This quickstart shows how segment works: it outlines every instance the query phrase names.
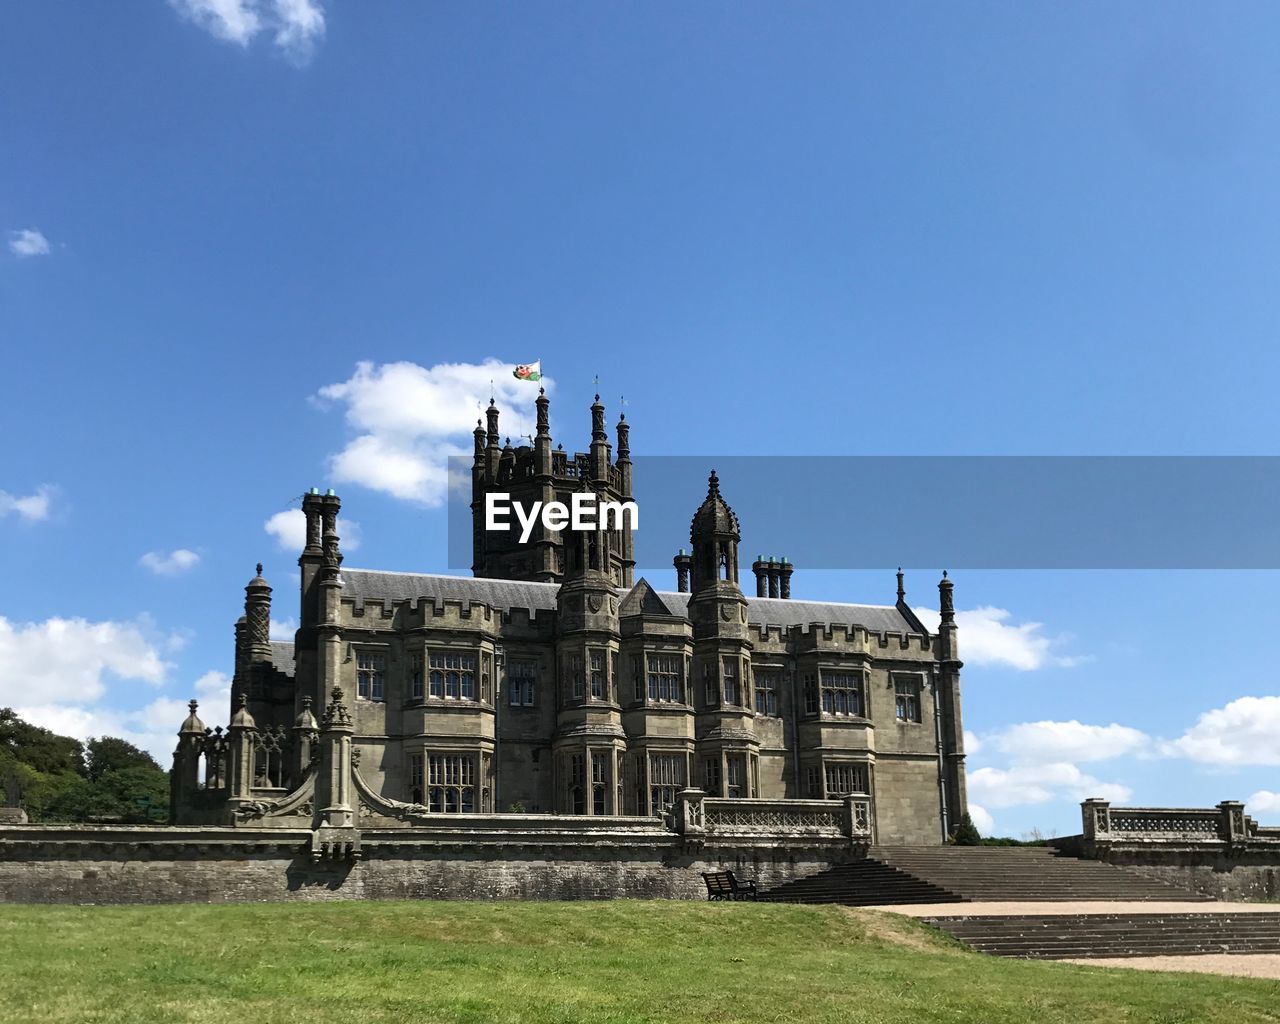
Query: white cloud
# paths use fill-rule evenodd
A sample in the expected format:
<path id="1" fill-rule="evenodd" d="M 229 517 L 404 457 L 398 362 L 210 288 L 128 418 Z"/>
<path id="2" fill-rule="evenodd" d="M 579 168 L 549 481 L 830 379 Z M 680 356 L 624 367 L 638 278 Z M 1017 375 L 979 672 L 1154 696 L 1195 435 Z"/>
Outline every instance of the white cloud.
<path id="1" fill-rule="evenodd" d="M 1016 724 L 985 738 L 1015 762 L 1023 764 L 1039 764 L 1055 762 L 1083 762 L 1105 760 L 1125 755 L 1145 752 L 1151 745 L 1151 738 L 1141 731 L 1114 723 L 1106 726 L 1090 725 L 1073 720 L 1069 721 L 1044 721 Z"/>
<path id="2" fill-rule="evenodd" d="M 1264 790 L 1259 790 L 1247 798 L 1246 805 L 1247 812 L 1252 815 L 1275 815 L 1280 814 L 1280 792 L 1275 792 Z"/>
<path id="3" fill-rule="evenodd" d="M 274 537 L 282 550 L 292 553 L 300 553 L 306 544 L 306 516 L 299 507 L 276 513 L 264 522 L 264 528 L 268 534 Z M 339 517 L 335 523 L 343 552 L 351 552 L 359 548 L 362 538 L 362 528 L 358 522 Z"/>
<path id="4" fill-rule="evenodd" d="M 1042 764 L 1014 765 L 1007 769 L 984 767 L 967 773 L 967 791 L 982 807 L 996 809 L 1043 803 L 1060 799 L 1078 801 L 1091 797 L 1099 797 L 1121 804 L 1130 798 L 1131 790 L 1123 785 L 1103 782 L 1082 772 L 1077 766 L 1064 762 Z"/>
<path id="5" fill-rule="evenodd" d="M 307 63 L 325 32 L 325 15 L 318 0 L 169 0 L 170 5 L 184 17 L 217 38 L 246 47 L 262 32 L 271 31 L 275 45 L 294 63 L 300 65 Z"/>
<path id="6" fill-rule="evenodd" d="M 981 835 L 989 837 L 994 834 L 995 825 L 991 815 L 983 806 L 970 802 L 967 807 L 971 818 Z"/>
<path id="7" fill-rule="evenodd" d="M 157 686 L 163 683 L 171 666 L 162 655 L 172 638 L 158 637 L 153 623 L 145 617 L 129 622 L 90 622 L 84 619 L 51 618 L 40 623 L 13 623 L 0 615 L 0 705 L 35 700 L 50 703 L 76 702 L 95 699 L 105 693 L 107 677 Z"/>
<path id="8" fill-rule="evenodd" d="M 222 716 L 230 714 L 231 678 L 220 671 L 212 670 L 199 677 L 194 684 L 195 697 L 206 710 L 210 719 L 209 724 L 218 724 Z M 185 715 L 185 702 L 183 706 Z"/>
<path id="9" fill-rule="evenodd" d="M 353 483 L 425 506 L 440 506 L 447 492 L 447 457 L 454 455 L 470 457 L 473 450 L 471 434 L 492 392 L 501 410 L 501 433 L 514 439 L 534 431 L 536 389 L 512 376 L 513 365 L 490 358 L 479 364 L 439 364 L 428 368 L 408 362 L 386 364 L 360 363 L 349 380 L 322 388 L 315 399 L 322 405 L 335 402 L 344 406 L 347 423 L 359 434 L 329 460 L 336 481 Z M 544 377 L 542 384 L 550 393 L 554 382 Z"/>
<path id="10" fill-rule="evenodd" d="M 1010 623 L 1011 613 L 1007 610 L 989 606 L 956 612 L 960 653 L 966 663 L 974 665 L 1003 665 L 1026 671 L 1048 666 L 1071 667 L 1086 659 L 1058 654 L 1052 649 L 1066 641 L 1067 637 L 1050 637 L 1042 633 L 1043 624 L 1036 622 L 1017 624 Z M 928 608 L 912 608 L 930 632 L 937 632 L 940 620 L 939 611 Z"/>
<path id="11" fill-rule="evenodd" d="M 49 485 L 41 485 L 33 494 L 25 496 L 14 495 L 0 489 L 0 520 L 12 513 L 25 520 L 31 522 L 48 520 L 54 488 Z"/>
<path id="12" fill-rule="evenodd" d="M 965 729 L 963 736 L 964 742 L 964 748 L 967 755 L 974 755 L 978 753 L 983 749 L 984 743 L 977 734 Z"/>
<path id="13" fill-rule="evenodd" d="M 1280 696 L 1246 696 L 1200 715 L 1195 724 L 1177 739 L 1165 744 L 1165 752 L 1203 763 L 1218 765 L 1280 765 L 1280 745 L 1276 739 L 1280 734 Z"/>
<path id="14" fill-rule="evenodd" d="M 24 720 L 83 741 L 93 737 L 112 736 L 122 738 L 151 753 L 163 768 L 169 768 L 179 728 L 189 713 L 188 698 L 159 697 L 140 707 L 127 710 L 103 707 L 93 702 L 78 703 L 73 701 L 14 705 L 14 709 Z M 200 717 L 209 725 L 225 725 L 229 719 L 231 678 L 220 672 L 210 671 L 194 682 L 192 692 L 200 700 Z"/>
<path id="15" fill-rule="evenodd" d="M 40 230 L 28 228 L 10 232 L 9 247 L 12 254 L 20 258 L 48 255 L 51 250 L 50 243 Z"/>
<path id="16" fill-rule="evenodd" d="M 176 549 L 166 554 L 154 551 L 145 553 L 139 560 L 140 565 L 157 575 L 166 576 L 177 576 L 194 568 L 200 561 L 200 556 L 195 552 L 188 549 Z"/>
<path id="17" fill-rule="evenodd" d="M 310 60 L 316 45 L 325 33 L 325 16 L 317 0 L 274 0 L 274 8 L 276 29 L 274 39 L 275 44 L 296 64 L 304 64 Z"/>
<path id="18" fill-rule="evenodd" d="M 269 639 L 273 641 L 294 642 L 298 624 L 296 618 L 287 618 L 279 620 L 273 618 L 270 622 L 269 633 Z"/>

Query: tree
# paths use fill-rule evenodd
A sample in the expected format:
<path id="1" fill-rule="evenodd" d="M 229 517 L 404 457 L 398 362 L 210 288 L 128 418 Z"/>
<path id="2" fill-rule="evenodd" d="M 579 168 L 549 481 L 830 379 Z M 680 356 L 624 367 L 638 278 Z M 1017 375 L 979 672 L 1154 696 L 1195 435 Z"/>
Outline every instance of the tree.
<path id="1" fill-rule="evenodd" d="M 967 811 L 962 816 L 952 835 L 952 842 L 959 846 L 978 846 L 981 841 L 981 835 Z"/>
<path id="2" fill-rule="evenodd" d="M 161 771 L 160 766 L 151 755 L 125 740 L 108 736 L 88 740 L 86 747 L 85 763 L 87 777 L 92 781 L 97 782 L 110 772 L 139 767 L 148 768 L 154 771 Z"/>
<path id="3" fill-rule="evenodd" d="M 84 754 L 81 742 L 73 738 L 58 735 L 49 730 L 24 722 L 12 708 L 0 708 L 0 748 L 6 749 L 19 761 L 42 773 L 56 774 L 66 772 L 84 773 Z"/>

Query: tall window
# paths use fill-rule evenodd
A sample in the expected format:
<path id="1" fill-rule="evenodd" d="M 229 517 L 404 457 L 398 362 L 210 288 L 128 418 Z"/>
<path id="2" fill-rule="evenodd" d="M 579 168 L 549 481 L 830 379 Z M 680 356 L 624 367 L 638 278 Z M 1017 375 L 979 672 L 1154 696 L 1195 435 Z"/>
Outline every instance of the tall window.
<path id="1" fill-rule="evenodd" d="M 896 719 L 901 722 L 916 723 L 921 722 L 921 684 L 919 678 L 914 676 L 894 676 Z"/>
<path id="2" fill-rule="evenodd" d="M 823 670 L 821 674 L 822 684 L 822 710 L 827 714 L 846 716 L 862 716 L 864 704 L 862 689 L 862 674 L 859 672 Z"/>
<path id="3" fill-rule="evenodd" d="M 746 778 L 745 755 L 731 754 L 726 756 L 727 778 L 726 796 L 731 797 L 744 797 L 748 796 Z"/>
<path id="4" fill-rule="evenodd" d="M 679 655 L 669 654 L 649 654 L 647 658 L 648 666 L 648 697 L 650 701 L 678 703 L 682 701 L 682 660 Z"/>
<path id="5" fill-rule="evenodd" d="M 531 660 L 518 659 L 509 661 L 507 671 L 509 702 L 510 706 L 531 706 L 535 705 L 536 685 L 536 663 Z"/>
<path id="6" fill-rule="evenodd" d="M 819 709 L 819 699 L 816 678 L 813 674 L 806 674 L 803 678 L 803 684 L 805 704 L 805 709 L 807 714 L 817 714 Z"/>
<path id="7" fill-rule="evenodd" d="M 583 672 L 582 656 L 576 652 L 564 656 L 564 671 L 568 689 L 573 699 L 581 700 L 585 694 L 585 678 Z"/>
<path id="8" fill-rule="evenodd" d="M 643 656 L 631 655 L 630 658 L 634 689 L 634 700 L 639 701 L 644 700 L 645 694 L 645 672 L 643 671 L 644 661 Z"/>
<path id="9" fill-rule="evenodd" d="M 592 783 L 593 815 L 605 815 L 607 811 L 607 798 L 609 779 L 609 755 L 605 753 L 592 753 L 591 757 L 592 767 Z"/>
<path id="10" fill-rule="evenodd" d="M 713 664 L 704 662 L 703 666 L 704 672 L 704 704 L 709 707 L 713 707 L 719 704 L 719 689 Z"/>
<path id="11" fill-rule="evenodd" d="M 809 798 L 818 799 L 822 797 L 822 777 L 820 769 L 816 767 L 811 766 L 806 769 L 806 793 Z"/>
<path id="12" fill-rule="evenodd" d="M 709 795 L 720 796 L 722 791 L 721 778 L 721 765 L 720 758 L 706 758 L 704 765 L 704 788 Z"/>
<path id="13" fill-rule="evenodd" d="M 867 793 L 867 767 L 863 764 L 852 764 L 826 763 L 825 768 L 826 793 L 828 797 L 838 797 L 853 793 Z"/>
<path id="14" fill-rule="evenodd" d="M 574 754 L 569 756 L 570 797 L 573 815 L 582 815 L 586 813 L 585 790 L 585 754 Z"/>
<path id="15" fill-rule="evenodd" d="M 384 701 L 385 655 L 377 652 L 357 651 L 357 694 L 359 698 L 375 701 Z"/>
<path id="16" fill-rule="evenodd" d="M 476 661 L 474 654 L 445 650 L 431 652 L 429 657 L 430 677 L 430 696 L 436 698 L 476 700 L 476 683 L 475 679 Z"/>
<path id="17" fill-rule="evenodd" d="M 771 717 L 778 717 L 778 694 L 780 673 L 776 670 L 766 669 L 758 669 L 755 674 L 755 710 L 759 714 Z"/>
<path id="18" fill-rule="evenodd" d="M 723 690 L 724 705 L 737 706 L 741 704 L 741 687 L 739 677 L 739 663 L 737 657 L 723 657 L 722 664 L 724 684 Z"/>
<path id="19" fill-rule="evenodd" d="M 450 754 L 431 754 L 428 759 L 428 770 L 429 808 L 432 812 L 455 813 L 472 813 L 475 809 L 475 759 L 473 755 Z"/>
<path id="20" fill-rule="evenodd" d="M 675 803 L 677 794 L 684 786 L 686 759 L 683 754 L 650 754 L 649 760 L 650 802 L 650 813 L 656 816 Z"/>
<path id="21" fill-rule="evenodd" d="M 412 802 L 420 804 L 424 802 L 424 777 L 425 759 L 423 753 L 410 754 L 409 765 L 409 771 L 410 793 Z"/>
<path id="22" fill-rule="evenodd" d="M 425 693 L 424 668 L 424 661 L 422 652 L 416 651 L 410 654 L 410 695 L 412 700 L 423 700 Z"/>
<path id="23" fill-rule="evenodd" d="M 589 652 L 590 666 L 591 695 L 593 700 L 605 700 L 607 696 L 604 652 L 599 650 L 593 650 Z"/>

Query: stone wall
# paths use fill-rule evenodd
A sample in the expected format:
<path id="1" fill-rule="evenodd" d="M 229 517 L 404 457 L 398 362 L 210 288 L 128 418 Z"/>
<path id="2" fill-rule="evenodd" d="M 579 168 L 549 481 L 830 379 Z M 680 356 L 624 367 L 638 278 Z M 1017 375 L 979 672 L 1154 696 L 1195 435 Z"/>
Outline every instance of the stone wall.
<path id="1" fill-rule="evenodd" d="M 514 899 L 705 898 L 701 871 L 728 868 L 757 879 L 763 889 L 856 858 L 862 849 L 844 839 L 741 840 L 694 842 L 656 830 L 649 836 L 608 837 L 586 834 L 465 841 L 423 830 L 364 831 L 358 860 L 313 859 L 309 851 L 312 832 L 215 828 L 64 828 L 29 826 L 0 830 L 0 903 L 159 903 L 363 899 Z"/>
<path id="2" fill-rule="evenodd" d="M 1109 851 L 1099 858 L 1133 872 L 1165 881 L 1221 900 L 1250 902 L 1259 901 L 1280 901 L 1280 850 L 1249 854 L 1232 854 L 1220 851 L 1200 850 L 1167 851 L 1118 849 Z"/>

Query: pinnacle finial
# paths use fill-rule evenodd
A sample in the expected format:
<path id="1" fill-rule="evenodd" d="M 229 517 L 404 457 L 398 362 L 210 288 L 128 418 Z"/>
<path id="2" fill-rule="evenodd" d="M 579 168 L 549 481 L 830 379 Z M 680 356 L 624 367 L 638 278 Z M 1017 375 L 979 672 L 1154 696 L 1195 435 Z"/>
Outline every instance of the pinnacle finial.
<path id="1" fill-rule="evenodd" d="M 259 562 L 256 565 L 256 574 L 261 577 L 263 570 L 263 564 Z"/>
<path id="2" fill-rule="evenodd" d="M 195 714 L 198 708 L 198 701 L 195 699 L 191 699 L 189 702 L 189 711 L 191 714 Z"/>
<path id="3" fill-rule="evenodd" d="M 539 395 L 544 397 L 545 393 L 545 388 L 540 386 L 539 391 Z"/>

